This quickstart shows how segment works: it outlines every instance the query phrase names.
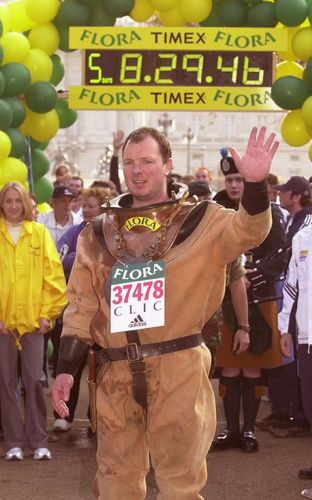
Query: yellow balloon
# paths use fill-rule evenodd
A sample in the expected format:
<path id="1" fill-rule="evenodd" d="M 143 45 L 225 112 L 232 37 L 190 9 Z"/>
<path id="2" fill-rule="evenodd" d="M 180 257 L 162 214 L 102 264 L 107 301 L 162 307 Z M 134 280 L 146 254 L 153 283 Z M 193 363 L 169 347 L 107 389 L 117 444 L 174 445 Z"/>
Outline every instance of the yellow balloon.
<path id="1" fill-rule="evenodd" d="M 38 203 L 37 208 L 40 213 L 48 212 L 46 211 L 51 211 L 51 207 L 48 203 L 44 202 L 44 203 L 39 204 Z"/>
<path id="2" fill-rule="evenodd" d="M 178 0 L 148 0 L 149 3 L 155 10 L 160 11 L 166 11 L 170 9 L 178 4 Z"/>
<path id="3" fill-rule="evenodd" d="M 11 32 L 4 35 L 1 40 L 1 44 L 3 49 L 3 64 L 10 63 L 22 63 L 26 57 L 30 50 L 30 44 L 28 38 L 22 34 L 18 32 Z"/>
<path id="4" fill-rule="evenodd" d="M 50 55 L 54 54 L 59 46 L 60 38 L 59 33 L 57 29 L 53 23 L 47 23 L 43 24 L 40 24 L 34 27 L 29 33 L 28 38 L 30 42 L 31 48 L 36 48 L 41 50 Z"/>
<path id="5" fill-rule="evenodd" d="M 1 131 L 0 132 L 0 162 L 7 158 L 9 156 L 11 149 L 11 142 L 9 137 L 5 132 Z"/>
<path id="6" fill-rule="evenodd" d="M 304 102 L 301 109 L 302 114 L 302 118 L 307 129 L 312 127 L 312 96 L 309 96 Z"/>
<path id="7" fill-rule="evenodd" d="M 3 34 L 5 34 L 11 31 L 11 16 L 9 11 L 8 10 L 6 5 L 0 5 L 0 19 L 2 23 L 3 30 Z"/>
<path id="8" fill-rule="evenodd" d="M 38 23 L 32 19 L 27 15 L 25 5 L 25 0 L 14 0 L 7 3 L 7 8 L 11 15 L 11 31 L 23 32 L 27 31 L 35 26 Z"/>
<path id="9" fill-rule="evenodd" d="M 276 66 L 276 72 L 275 79 L 277 79 L 286 76 L 294 76 L 298 78 L 303 78 L 304 67 L 302 66 L 298 63 L 294 61 L 283 61 Z"/>
<path id="10" fill-rule="evenodd" d="M 280 129 L 282 137 L 287 144 L 291 146 L 296 147 L 302 146 L 307 143 L 311 139 L 310 135 L 305 126 L 301 113 L 301 109 L 297 109 L 287 113 L 284 117 L 281 122 Z"/>
<path id="11" fill-rule="evenodd" d="M 27 124 L 26 118 L 23 123 L 22 123 L 20 127 L 20 131 L 24 136 L 28 136 L 29 134 Z"/>
<path id="12" fill-rule="evenodd" d="M 310 17 L 306 17 L 306 18 L 300 26 L 302 27 L 300 28 L 306 27 L 310 27 L 311 25 L 309 18 Z"/>
<path id="13" fill-rule="evenodd" d="M 182 14 L 185 19 L 189 22 L 194 23 L 198 23 L 202 21 L 208 17 L 211 11 L 212 7 L 212 0 L 192 0 L 194 1 L 186 0 L 179 0 L 179 6 Z"/>
<path id="14" fill-rule="evenodd" d="M 30 18 L 40 23 L 46 23 L 54 19 L 58 12 L 60 5 L 60 0 L 25 0 L 25 4 L 26 12 Z"/>
<path id="15" fill-rule="evenodd" d="M 309 147 L 308 153 L 310 161 L 312 162 L 312 143 Z"/>
<path id="16" fill-rule="evenodd" d="M 29 51 L 28 56 L 24 59 L 23 63 L 29 70 L 31 75 L 32 83 L 39 81 L 49 81 L 51 77 L 53 69 L 53 64 L 50 58 L 47 53 L 40 49 L 34 48 Z"/>
<path id="17" fill-rule="evenodd" d="M 295 27 L 291 27 L 291 28 L 283 26 L 282 29 L 287 29 L 288 35 L 288 49 L 283 51 L 277 51 L 278 56 L 283 60 L 292 61 L 296 60 L 297 58 L 292 49 L 292 40 L 295 34 L 300 28 L 300 26 Z M 280 27 L 279 24 L 278 27 Z"/>
<path id="18" fill-rule="evenodd" d="M 8 182 L 17 181 L 23 184 L 27 179 L 27 168 L 25 164 L 21 160 L 12 157 L 8 157 L 0 163 L 0 184 L 5 184 Z"/>
<path id="19" fill-rule="evenodd" d="M 145 0 L 135 0 L 135 3 L 133 8 L 129 14 L 129 15 L 134 21 L 139 22 L 143 22 L 148 20 L 153 14 L 154 10 L 150 3 Z"/>
<path id="20" fill-rule="evenodd" d="M 36 113 L 29 110 L 27 112 L 26 123 L 26 127 L 29 135 L 34 139 L 39 142 L 44 142 L 49 140 L 56 135 L 60 125 L 58 115 L 55 109 L 54 109 L 46 113 Z"/>
<path id="21" fill-rule="evenodd" d="M 308 28 L 303 28 L 297 31 L 292 40 L 292 49 L 297 59 L 304 61 L 308 61 L 309 58 L 312 57 L 312 27 Z"/>
<path id="22" fill-rule="evenodd" d="M 162 23 L 165 27 L 182 27 L 186 25 L 187 23 L 186 19 L 184 18 L 178 5 L 177 5 L 172 8 L 168 10 L 160 12 L 159 15 L 160 19 Z"/>

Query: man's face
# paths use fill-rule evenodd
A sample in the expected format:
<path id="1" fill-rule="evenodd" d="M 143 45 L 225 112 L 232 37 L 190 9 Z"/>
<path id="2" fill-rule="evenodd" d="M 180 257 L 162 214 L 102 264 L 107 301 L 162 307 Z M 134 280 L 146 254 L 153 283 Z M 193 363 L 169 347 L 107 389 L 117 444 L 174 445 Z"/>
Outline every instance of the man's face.
<path id="1" fill-rule="evenodd" d="M 230 174 L 225 177 L 225 188 L 228 195 L 231 200 L 235 201 L 239 201 L 241 198 L 243 191 L 243 177 L 239 174 Z"/>
<path id="2" fill-rule="evenodd" d="M 62 196 L 62 197 L 54 199 L 52 204 L 53 208 L 56 218 L 67 217 L 65 216 L 69 217 L 72 207 L 73 198 L 69 196 Z"/>
<path id="3" fill-rule="evenodd" d="M 82 189 L 82 183 L 80 179 L 74 179 L 70 178 L 68 182 L 68 186 L 74 193 L 76 196 Z"/>
<path id="4" fill-rule="evenodd" d="M 211 182 L 211 177 L 206 169 L 200 169 L 195 172 L 195 178 L 199 181 L 203 181 L 209 183 Z"/>
<path id="5" fill-rule="evenodd" d="M 288 190 L 289 191 L 279 191 L 280 205 L 280 206 L 288 211 L 292 211 L 292 210 L 296 204 L 296 202 L 301 195 L 294 195 L 293 192 Z"/>
<path id="6" fill-rule="evenodd" d="M 170 172 L 172 165 L 171 159 L 164 163 L 160 151 L 158 143 L 154 138 L 150 136 L 138 143 L 129 142 L 124 149 L 123 157 L 124 175 L 126 184 L 133 197 L 133 207 L 139 207 L 162 202 L 168 199 L 167 190 L 167 184 L 166 177 Z"/>
<path id="7" fill-rule="evenodd" d="M 276 189 L 273 185 L 268 184 L 268 191 L 269 197 L 271 202 L 276 202 L 277 200 L 277 195 L 278 191 Z"/>

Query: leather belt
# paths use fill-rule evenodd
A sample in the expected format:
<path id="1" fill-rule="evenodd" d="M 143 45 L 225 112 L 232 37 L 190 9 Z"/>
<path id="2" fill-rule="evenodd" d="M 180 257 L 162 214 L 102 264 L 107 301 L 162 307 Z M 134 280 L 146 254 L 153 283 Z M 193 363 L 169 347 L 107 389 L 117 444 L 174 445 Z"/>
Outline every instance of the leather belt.
<path id="1" fill-rule="evenodd" d="M 100 364 L 111 361 L 117 361 L 126 360 L 129 362 L 135 362 L 143 359 L 147 357 L 157 356 L 198 346 L 203 342 L 202 335 L 199 333 L 192 335 L 156 343 L 144 344 L 138 344 L 134 342 L 128 343 L 125 347 L 117 348 L 109 348 L 96 351 L 97 362 Z"/>
<path id="2" fill-rule="evenodd" d="M 156 343 L 145 344 L 141 345 L 137 329 L 126 333 L 128 343 L 125 347 L 119 348 L 109 348 L 96 351 L 97 365 L 111 361 L 119 361 L 124 360 L 128 361 L 130 372 L 132 376 L 134 398 L 142 408 L 146 419 L 148 403 L 147 405 L 147 396 L 146 373 L 145 358 L 149 357 L 162 355 L 198 346 L 203 342 L 201 334 L 197 334 Z"/>

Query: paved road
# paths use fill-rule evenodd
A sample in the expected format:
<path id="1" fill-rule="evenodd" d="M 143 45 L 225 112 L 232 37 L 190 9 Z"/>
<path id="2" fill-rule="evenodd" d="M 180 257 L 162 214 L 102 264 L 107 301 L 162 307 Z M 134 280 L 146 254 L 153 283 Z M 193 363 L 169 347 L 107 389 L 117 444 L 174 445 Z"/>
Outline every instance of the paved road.
<path id="1" fill-rule="evenodd" d="M 258 453 L 250 455 L 243 454 L 240 450 L 231 450 L 220 453 L 209 453 L 207 458 L 209 478 L 203 493 L 205 500 L 300 500 L 300 491 L 304 488 L 312 485 L 308 482 L 297 479 L 296 475 L 299 468 L 312 464 L 311 436 L 286 438 L 274 437 L 266 432 L 258 431 L 257 436 L 260 443 L 260 449 Z M 53 458 L 51 462 L 35 462 L 30 455 L 26 456 L 23 462 L 7 462 L 3 459 L 4 449 L 0 441 L 0 500 L 91 500 L 90 488 L 95 469 L 95 455 L 96 441 L 87 437 L 87 421 L 85 417 L 87 405 L 87 391 L 84 385 L 77 413 L 77 419 L 71 431 L 56 435 L 51 432 L 51 437 L 58 440 L 50 443 Z M 156 500 L 157 490 L 151 473 L 148 478 L 148 492 L 146 500 Z M 217 396 L 218 428 L 223 428 L 223 416 L 220 402 Z M 262 401 L 259 415 L 260 419 L 269 413 L 269 403 Z M 49 428 L 52 428 L 52 418 L 49 418 Z M 49 415 L 53 414 L 49 403 Z M 48 404 L 50 398 L 47 392 Z"/>

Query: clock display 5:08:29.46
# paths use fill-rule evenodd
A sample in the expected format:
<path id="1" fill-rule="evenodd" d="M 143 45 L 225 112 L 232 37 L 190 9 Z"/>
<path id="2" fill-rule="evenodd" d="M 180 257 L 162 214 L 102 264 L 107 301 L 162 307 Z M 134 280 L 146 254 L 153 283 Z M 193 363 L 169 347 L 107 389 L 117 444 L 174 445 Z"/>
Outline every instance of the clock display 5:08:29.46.
<path id="1" fill-rule="evenodd" d="M 187 51 L 183 50 L 173 51 L 141 50 L 143 51 L 101 50 L 95 51 L 86 49 L 85 53 L 83 83 L 87 85 L 108 86 L 138 85 L 143 86 L 147 85 L 186 86 L 249 86 L 268 87 L 272 85 L 273 77 L 273 52 L 247 52 Z"/>

